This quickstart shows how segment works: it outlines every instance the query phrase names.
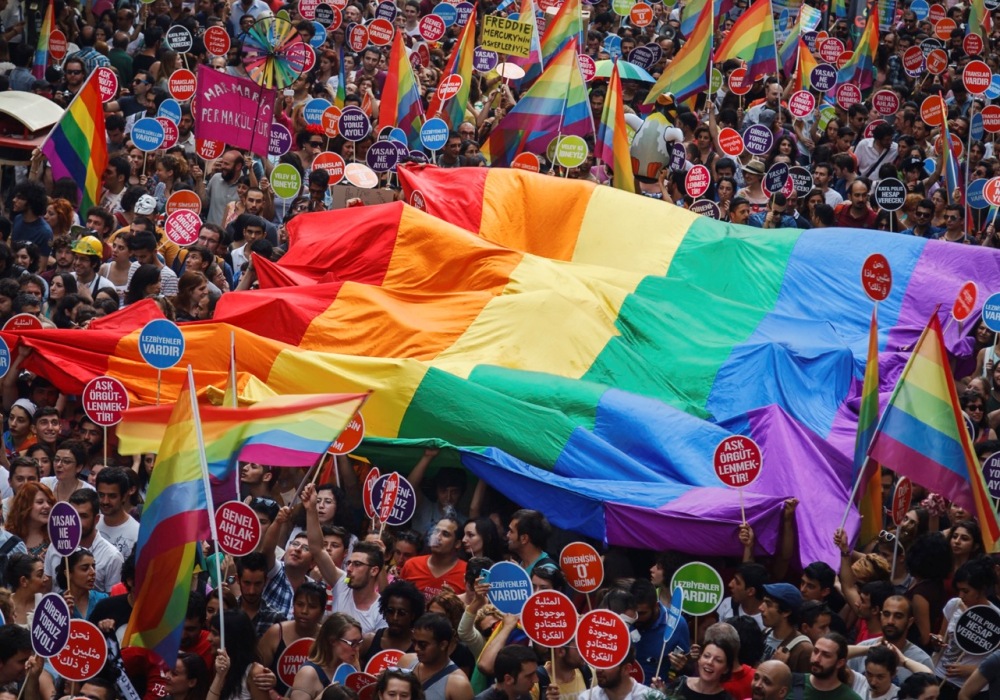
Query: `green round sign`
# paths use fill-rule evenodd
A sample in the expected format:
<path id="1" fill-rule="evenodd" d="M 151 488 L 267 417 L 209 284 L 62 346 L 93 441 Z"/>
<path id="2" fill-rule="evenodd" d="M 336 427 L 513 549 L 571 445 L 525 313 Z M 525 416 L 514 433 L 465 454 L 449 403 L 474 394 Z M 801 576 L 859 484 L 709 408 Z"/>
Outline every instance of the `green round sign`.
<path id="1" fill-rule="evenodd" d="M 710 90 L 710 94 L 715 94 L 722 87 L 723 81 L 723 74 L 719 69 L 713 68 L 711 73 Z"/>
<path id="2" fill-rule="evenodd" d="M 582 137 L 571 135 L 560 139 L 556 147 L 556 158 L 558 163 L 568 168 L 573 168 L 581 165 L 586 161 L 588 154 L 588 149 L 586 141 Z"/>
<path id="3" fill-rule="evenodd" d="M 822 131 L 825 130 L 830 121 L 836 116 L 836 109 L 831 105 L 825 105 L 819 109 L 819 119 L 817 124 L 817 128 Z"/>
<path id="4" fill-rule="evenodd" d="M 680 587 L 684 592 L 684 598 L 682 606 L 683 612 L 695 616 L 701 616 L 713 612 L 723 600 L 725 593 L 725 588 L 721 576 L 713 567 L 701 562 L 692 562 L 681 567 L 674 575 L 670 583 L 670 590 Z"/>
<path id="5" fill-rule="evenodd" d="M 621 16 L 625 17 L 629 16 L 632 8 L 635 3 L 635 0 L 613 0 L 612 4 L 612 8 L 615 13 Z"/>
<path id="6" fill-rule="evenodd" d="M 299 172 L 291 164 L 283 163 L 276 166 L 272 171 L 269 180 L 271 188 L 277 197 L 284 199 L 291 199 L 298 195 L 301 189 L 302 182 L 302 178 Z"/>

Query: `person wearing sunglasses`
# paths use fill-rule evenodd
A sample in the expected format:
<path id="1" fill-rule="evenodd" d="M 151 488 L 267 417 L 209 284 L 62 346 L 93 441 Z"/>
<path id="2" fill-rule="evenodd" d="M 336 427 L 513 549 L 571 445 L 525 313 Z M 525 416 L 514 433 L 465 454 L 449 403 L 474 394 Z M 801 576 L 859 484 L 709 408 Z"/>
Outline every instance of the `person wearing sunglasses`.
<path id="1" fill-rule="evenodd" d="M 441 613 L 425 613 L 415 623 L 413 629 L 413 646 L 416 653 L 403 655 L 399 661 L 399 668 L 411 670 L 423 686 L 426 700 L 472 700 L 474 693 L 468 677 L 449 657 L 449 652 L 455 633 L 450 621 Z"/>
<path id="2" fill-rule="evenodd" d="M 303 664 L 295 676 L 291 688 L 286 697 L 290 700 L 311 700 L 331 684 L 335 671 L 343 663 L 359 668 L 358 654 L 363 637 L 360 624 L 351 616 L 341 613 L 334 613 L 323 622 L 309 651 L 308 659 Z"/>
<path id="3" fill-rule="evenodd" d="M 52 100 L 64 107 L 68 105 L 83 86 L 87 75 L 85 64 L 81 59 L 75 58 L 70 58 L 65 61 L 63 68 L 64 79 L 55 92 Z"/>
<path id="4" fill-rule="evenodd" d="M 938 238 L 940 240 L 965 244 L 972 244 L 973 240 L 965 233 L 965 228 L 961 206 L 954 203 L 949 203 L 944 206 L 945 230 Z"/>
<path id="5" fill-rule="evenodd" d="M 931 223 L 934 212 L 934 204 L 930 199 L 922 198 L 917 204 L 912 216 L 913 224 L 912 228 L 906 229 L 903 233 L 906 235 L 911 235 L 923 238 L 934 238 L 943 233 L 943 230 L 935 227 Z"/>

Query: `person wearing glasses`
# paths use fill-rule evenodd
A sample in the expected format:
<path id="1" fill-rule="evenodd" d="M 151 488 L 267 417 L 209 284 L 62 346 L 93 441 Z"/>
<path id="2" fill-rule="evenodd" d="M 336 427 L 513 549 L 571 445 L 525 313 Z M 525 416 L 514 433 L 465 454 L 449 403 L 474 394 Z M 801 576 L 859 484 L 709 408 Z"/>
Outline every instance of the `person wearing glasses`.
<path id="1" fill-rule="evenodd" d="M 439 613 L 424 613 L 413 626 L 414 654 L 407 654 L 400 658 L 399 665 L 400 669 L 409 669 L 423 685 L 426 700 L 471 700 L 475 696 L 467 675 L 449 658 L 449 650 L 455 634 L 454 630 L 448 618 Z"/>
<path id="2" fill-rule="evenodd" d="M 914 226 L 903 231 L 904 234 L 911 235 L 923 238 L 936 238 L 942 234 L 944 230 L 933 226 L 931 223 L 934 211 L 934 203 L 929 199 L 923 198 L 918 203 L 914 211 L 913 216 Z"/>
<path id="3" fill-rule="evenodd" d="M 121 112 L 123 117 L 127 118 L 137 113 L 145 111 L 147 103 L 146 96 L 153 86 L 152 75 L 146 71 L 138 71 L 131 82 L 130 90 L 131 94 L 127 94 L 116 100 L 108 102 L 104 106 L 105 112 Z"/>
<path id="4" fill-rule="evenodd" d="M 348 615 L 341 613 L 334 613 L 324 621 L 309 652 L 308 658 L 296 674 L 291 688 L 286 697 L 290 700 L 310 700 L 315 697 L 331 684 L 335 671 L 341 664 L 345 663 L 358 668 L 359 664 L 358 655 L 363 636 L 359 622 Z"/>
<path id="5" fill-rule="evenodd" d="M 954 203 L 945 204 L 944 210 L 945 230 L 936 237 L 939 240 L 964 244 L 973 244 L 974 242 L 965 232 L 965 227 L 963 219 L 962 207 Z"/>
<path id="6" fill-rule="evenodd" d="M 78 58 L 70 58 L 65 61 L 63 68 L 64 79 L 58 86 L 53 96 L 53 101 L 65 108 L 72 100 L 83 86 L 87 74 L 84 62 Z"/>

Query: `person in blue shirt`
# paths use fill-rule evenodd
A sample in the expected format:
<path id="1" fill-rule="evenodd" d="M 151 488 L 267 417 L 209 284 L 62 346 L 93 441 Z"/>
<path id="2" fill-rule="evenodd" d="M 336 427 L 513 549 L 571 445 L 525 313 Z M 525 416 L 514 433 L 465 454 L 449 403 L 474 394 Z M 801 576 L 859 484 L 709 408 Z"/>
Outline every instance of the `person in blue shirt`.
<path id="1" fill-rule="evenodd" d="M 43 218 L 48 205 L 48 199 L 44 186 L 37 182 L 28 179 L 17 184 L 14 189 L 12 207 L 14 215 L 11 243 L 15 244 L 22 241 L 33 243 L 38 246 L 40 254 L 46 257 L 50 254 L 53 235 L 51 227 Z"/>
<path id="2" fill-rule="evenodd" d="M 669 654 L 679 647 L 686 655 L 690 650 L 690 633 L 686 622 L 682 616 L 676 627 L 666 639 L 666 644 L 664 648 L 667 614 L 667 608 L 659 602 L 656 590 L 651 581 L 644 579 L 636 579 L 629 590 L 635 601 L 636 620 L 634 624 L 633 644 L 636 654 L 636 660 L 642 668 L 647 683 L 656 675 L 658 665 L 661 677 L 665 677 L 670 667 Z M 664 658 L 661 664 L 661 651 Z"/>
<path id="3" fill-rule="evenodd" d="M 779 192 L 775 192 L 769 198 L 764 212 L 759 212 L 751 215 L 748 222 L 750 226 L 767 229 L 790 228 L 798 228 L 795 219 L 786 214 L 787 202 L 785 195 Z"/>
<path id="4" fill-rule="evenodd" d="M 903 234 L 932 239 L 939 237 L 944 230 L 944 228 L 934 227 L 931 223 L 934 211 L 934 203 L 928 198 L 924 198 L 919 201 L 912 216 L 914 226 L 903 231 Z"/>

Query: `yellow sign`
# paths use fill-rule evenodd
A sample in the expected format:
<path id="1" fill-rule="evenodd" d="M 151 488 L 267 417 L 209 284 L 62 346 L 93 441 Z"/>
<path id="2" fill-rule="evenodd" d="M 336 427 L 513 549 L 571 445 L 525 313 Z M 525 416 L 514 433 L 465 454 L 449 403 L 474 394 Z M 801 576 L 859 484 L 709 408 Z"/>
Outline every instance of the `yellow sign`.
<path id="1" fill-rule="evenodd" d="M 532 34 L 532 26 L 529 22 L 515 21 L 495 15 L 486 15 L 484 18 L 481 47 L 505 55 L 524 57 L 529 56 Z"/>

